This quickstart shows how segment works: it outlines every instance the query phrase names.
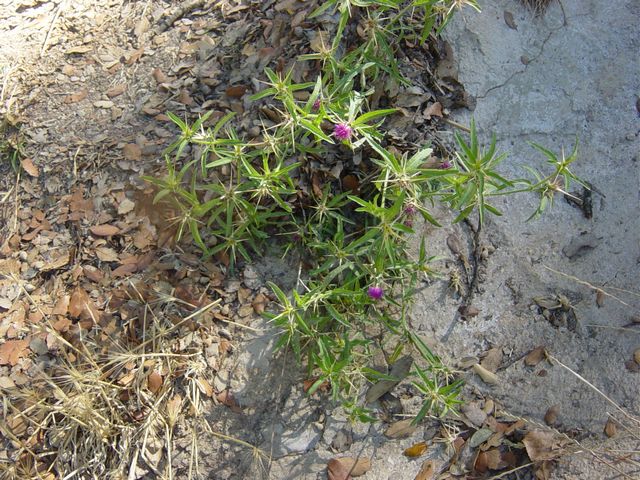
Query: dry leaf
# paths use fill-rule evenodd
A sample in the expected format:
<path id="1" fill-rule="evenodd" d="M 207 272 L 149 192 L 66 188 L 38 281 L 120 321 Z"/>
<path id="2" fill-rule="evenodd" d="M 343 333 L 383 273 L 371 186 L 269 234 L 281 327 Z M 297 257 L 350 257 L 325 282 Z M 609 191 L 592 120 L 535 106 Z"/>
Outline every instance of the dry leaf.
<path id="1" fill-rule="evenodd" d="M 611 418 L 609 418 L 606 423 L 604 429 L 604 433 L 610 438 L 615 436 L 617 432 L 617 426 L 615 421 Z"/>
<path id="2" fill-rule="evenodd" d="M 414 480 L 432 480 L 435 472 L 435 466 L 433 460 L 428 460 L 424 462 Z"/>
<path id="3" fill-rule="evenodd" d="M 39 173 L 39 169 L 37 167 L 33 162 L 31 158 L 23 158 L 21 161 L 21 165 L 23 169 L 26 173 L 32 177 L 38 177 Z"/>
<path id="4" fill-rule="evenodd" d="M 396 380 L 381 380 L 370 387 L 366 394 L 365 399 L 366 403 L 370 403 L 376 401 L 383 395 L 391 390 L 403 379 L 408 375 L 414 360 L 409 356 L 403 356 L 392 365 L 389 375 Z"/>
<path id="5" fill-rule="evenodd" d="M 310 46 L 312 50 L 319 53 L 326 52 L 330 49 L 331 45 L 331 41 L 329 39 L 327 31 L 318 31 L 314 37 L 310 42 Z"/>
<path id="6" fill-rule="evenodd" d="M 0 388 L 9 389 L 9 388 L 13 388 L 16 386 L 14 381 L 9 377 L 5 376 L 1 376 L 3 377 L 0 377 Z"/>
<path id="7" fill-rule="evenodd" d="M 70 295 L 64 295 L 59 297 L 51 313 L 55 315 L 67 315 L 70 299 Z"/>
<path id="8" fill-rule="evenodd" d="M 93 50 L 93 47 L 89 45 L 78 45 L 80 46 L 75 46 L 70 48 L 66 50 L 65 54 L 81 54 L 86 53 Z"/>
<path id="9" fill-rule="evenodd" d="M 68 312 L 71 317 L 83 320 L 91 320 L 98 321 L 100 316 L 99 312 L 87 293 L 82 287 L 79 286 L 72 292 L 69 303 Z"/>
<path id="10" fill-rule="evenodd" d="M 245 85 L 239 85 L 235 86 L 232 86 L 226 89 L 226 92 L 225 92 L 228 97 L 235 98 L 240 98 L 245 94 L 248 89 L 249 88 Z"/>
<path id="11" fill-rule="evenodd" d="M 225 390 L 221 392 L 216 395 L 216 399 L 221 403 L 229 407 L 233 412 L 237 413 L 241 413 L 243 411 L 232 393 L 229 389 L 225 389 Z"/>
<path id="12" fill-rule="evenodd" d="M 523 362 L 528 366 L 536 366 L 545 358 L 546 354 L 544 346 L 539 346 L 534 349 L 527 354 Z"/>
<path id="13" fill-rule="evenodd" d="M 557 422 L 557 417 L 559 413 L 560 409 L 556 404 L 548 409 L 544 417 L 544 420 L 547 425 L 552 426 Z"/>
<path id="14" fill-rule="evenodd" d="M 108 236 L 112 236 L 117 234 L 121 230 L 113 225 L 105 224 L 102 225 L 98 225 L 90 227 L 90 230 L 93 235 L 101 237 Z"/>
<path id="15" fill-rule="evenodd" d="M 506 23 L 508 27 L 514 30 L 517 30 L 517 24 L 516 24 L 512 13 L 510 12 L 505 10 L 503 14 L 505 23 Z"/>
<path id="16" fill-rule="evenodd" d="M 159 68 L 156 68 L 152 71 L 152 75 L 155 80 L 158 84 L 166 83 L 170 83 L 170 78 L 162 72 Z"/>
<path id="17" fill-rule="evenodd" d="M 357 458 L 351 457 L 342 457 L 333 459 L 341 463 L 345 468 L 348 474 L 352 477 L 358 477 L 363 475 L 370 470 L 371 466 L 371 461 L 369 458 L 361 457 Z"/>
<path id="18" fill-rule="evenodd" d="M 405 438 L 411 435 L 415 432 L 417 427 L 412 423 L 414 419 L 404 419 L 396 422 L 390 425 L 384 433 L 385 436 L 392 439 L 396 439 Z"/>
<path id="19" fill-rule="evenodd" d="M 100 100 L 93 103 L 94 107 L 98 108 L 109 109 L 113 107 L 114 105 L 113 101 L 107 100 Z"/>
<path id="20" fill-rule="evenodd" d="M 168 423 L 170 428 L 174 426 L 176 423 L 178 416 L 181 411 L 182 402 L 182 398 L 180 394 L 176 394 L 171 399 L 167 401 L 166 407 Z"/>
<path id="21" fill-rule="evenodd" d="M 147 386 L 148 390 L 155 394 L 161 389 L 163 383 L 163 379 L 161 375 L 156 371 L 152 371 L 147 378 Z"/>
<path id="22" fill-rule="evenodd" d="M 563 452 L 563 448 L 567 440 L 558 436 L 554 433 L 549 431 L 534 430 L 527 433 L 523 440 L 529 458 L 534 462 L 549 460 L 559 457 Z"/>
<path id="23" fill-rule="evenodd" d="M 133 51 L 130 55 L 126 61 L 126 65 L 130 66 L 137 62 L 140 59 L 144 52 L 144 46 L 138 49 Z"/>
<path id="24" fill-rule="evenodd" d="M 132 143 L 130 144 L 126 144 L 123 148 L 123 154 L 126 160 L 131 160 L 136 161 L 141 159 L 142 153 L 142 149 L 136 144 Z"/>
<path id="25" fill-rule="evenodd" d="M 119 258 L 117 253 L 112 248 L 106 247 L 97 247 L 95 250 L 96 255 L 101 261 L 106 262 L 113 262 L 118 261 Z"/>
<path id="26" fill-rule="evenodd" d="M 496 347 L 489 350 L 485 353 L 480 365 L 486 369 L 490 371 L 495 373 L 502 361 L 503 355 L 502 348 Z"/>
<path id="27" fill-rule="evenodd" d="M 136 272 L 138 268 L 138 267 L 137 263 L 128 263 L 120 266 L 115 269 L 112 273 L 113 277 L 116 277 L 127 276 Z"/>
<path id="28" fill-rule="evenodd" d="M 499 470 L 505 468 L 508 464 L 502 460 L 501 454 L 498 449 L 494 448 L 489 450 L 480 452 L 476 458 L 475 467 L 477 471 L 483 473 L 490 469 L 491 470 Z"/>
<path id="29" fill-rule="evenodd" d="M 260 315 L 264 312 L 268 301 L 267 297 L 261 293 L 258 293 L 252 302 L 252 306 L 255 313 Z"/>
<path id="30" fill-rule="evenodd" d="M 472 367 L 475 373 L 479 375 L 484 382 L 488 384 L 497 384 L 499 380 L 497 375 L 489 371 L 480 365 L 477 364 Z"/>
<path id="31" fill-rule="evenodd" d="M 350 174 L 346 175 L 342 178 L 342 186 L 344 191 L 349 191 L 355 195 L 359 194 L 359 179 L 354 175 Z"/>
<path id="32" fill-rule="evenodd" d="M 127 87 L 126 84 L 120 84 L 112 87 L 107 90 L 106 94 L 109 98 L 113 98 L 118 96 L 125 92 Z"/>
<path id="33" fill-rule="evenodd" d="M 0 365 L 9 365 L 14 366 L 20 358 L 27 356 L 29 352 L 28 347 L 30 342 L 30 338 L 26 338 L 21 340 L 8 340 L 0 346 Z"/>
<path id="34" fill-rule="evenodd" d="M 327 472 L 328 480 L 350 480 L 349 470 L 337 459 L 330 459 L 327 465 Z"/>
<path id="35" fill-rule="evenodd" d="M 403 455 L 411 458 L 415 458 L 420 456 L 424 454 L 427 450 L 427 444 L 424 442 L 419 442 L 409 447 L 403 451 Z"/>
<path id="36" fill-rule="evenodd" d="M 635 350 L 633 354 L 633 358 L 636 363 L 640 364 L 640 348 L 639 348 Z"/>
<path id="37" fill-rule="evenodd" d="M 477 316 L 480 312 L 478 308 L 471 305 L 469 306 L 463 305 L 458 308 L 460 315 L 466 319 L 472 318 Z"/>
<path id="38" fill-rule="evenodd" d="M 435 102 L 430 105 L 424 110 L 422 115 L 425 119 L 429 120 L 434 116 L 439 117 L 443 117 L 443 115 L 442 106 L 440 102 Z"/>
<path id="39" fill-rule="evenodd" d="M 124 198 L 122 202 L 118 205 L 118 208 L 117 213 L 120 215 L 124 215 L 134 210 L 135 206 L 135 203 L 127 198 Z"/>

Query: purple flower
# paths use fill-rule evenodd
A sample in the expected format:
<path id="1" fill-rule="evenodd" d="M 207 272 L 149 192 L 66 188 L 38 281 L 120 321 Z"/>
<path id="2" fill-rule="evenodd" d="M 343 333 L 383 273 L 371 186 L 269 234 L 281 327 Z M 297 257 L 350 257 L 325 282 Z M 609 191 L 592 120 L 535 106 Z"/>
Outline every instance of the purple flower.
<path id="1" fill-rule="evenodd" d="M 341 141 L 347 140 L 351 137 L 352 133 L 352 128 L 347 124 L 345 123 L 335 124 L 334 130 L 334 134 L 337 139 Z"/>
<path id="2" fill-rule="evenodd" d="M 444 162 L 440 164 L 439 168 L 442 169 L 448 169 L 452 167 L 452 164 L 448 161 L 444 161 Z"/>
<path id="3" fill-rule="evenodd" d="M 373 299 L 376 300 L 380 299 L 383 295 L 383 291 L 382 287 L 376 286 L 372 286 L 368 288 L 368 296 Z"/>
<path id="4" fill-rule="evenodd" d="M 317 98 L 314 102 L 312 106 L 312 108 L 314 111 L 319 109 L 321 105 L 321 101 L 320 98 Z"/>
<path id="5" fill-rule="evenodd" d="M 409 217 L 415 215 L 416 211 L 417 211 L 414 205 L 408 204 L 404 209 L 404 213 Z"/>
<path id="6" fill-rule="evenodd" d="M 408 219 L 403 222 L 403 223 L 406 227 L 413 228 L 413 221 L 409 219 Z"/>

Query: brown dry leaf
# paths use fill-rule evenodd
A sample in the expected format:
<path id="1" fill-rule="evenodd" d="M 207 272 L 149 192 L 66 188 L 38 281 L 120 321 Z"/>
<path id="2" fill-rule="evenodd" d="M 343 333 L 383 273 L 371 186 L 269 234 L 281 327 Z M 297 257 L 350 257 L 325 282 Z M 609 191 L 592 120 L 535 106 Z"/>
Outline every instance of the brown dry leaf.
<path id="1" fill-rule="evenodd" d="M 216 399 L 221 403 L 229 407 L 233 412 L 237 413 L 241 413 L 243 411 L 232 393 L 229 389 L 225 389 L 225 390 L 221 392 L 216 395 Z"/>
<path id="2" fill-rule="evenodd" d="M 159 68 L 156 68 L 152 71 L 152 75 L 155 80 L 158 84 L 166 83 L 170 83 L 170 78 L 162 72 Z"/>
<path id="3" fill-rule="evenodd" d="M 172 427 L 176 423 L 178 416 L 181 411 L 182 402 L 182 398 L 180 394 L 175 394 L 171 399 L 167 401 L 166 408 L 169 426 Z"/>
<path id="4" fill-rule="evenodd" d="M 252 306 L 255 313 L 260 315 L 261 314 L 265 311 L 266 306 L 269 300 L 268 299 L 264 294 L 260 293 L 258 293 L 252 302 Z"/>
<path id="5" fill-rule="evenodd" d="M 525 365 L 530 366 L 536 366 L 545 358 L 546 354 L 544 346 L 539 346 L 534 349 L 527 354 L 524 360 Z"/>
<path id="6" fill-rule="evenodd" d="M 90 280 L 97 283 L 101 282 L 104 278 L 104 273 L 95 267 L 90 265 L 84 266 L 82 270 L 85 276 Z"/>
<path id="7" fill-rule="evenodd" d="M 129 199 L 128 198 L 124 198 L 120 204 L 119 203 L 117 213 L 120 215 L 124 215 L 134 210 L 135 206 L 135 203 Z"/>
<path id="8" fill-rule="evenodd" d="M 411 458 L 415 458 L 420 456 L 424 454 L 427 450 L 427 444 L 424 442 L 419 442 L 409 447 L 403 451 L 403 455 Z"/>
<path id="9" fill-rule="evenodd" d="M 232 86 L 227 88 L 225 92 L 225 93 L 228 97 L 235 98 L 240 98 L 245 94 L 248 89 L 249 88 L 245 85 L 235 85 L 237 86 Z"/>
<path id="10" fill-rule="evenodd" d="M 504 16 L 504 20 L 507 26 L 513 30 L 517 30 L 517 24 L 516 24 L 512 13 L 510 12 L 505 10 L 503 16 Z"/>
<path id="11" fill-rule="evenodd" d="M 125 159 L 129 160 L 136 161 L 140 160 L 142 155 L 142 151 L 140 147 L 134 143 L 126 144 L 123 148 L 123 154 Z"/>
<path id="12" fill-rule="evenodd" d="M 78 286 L 72 293 L 70 298 L 68 310 L 69 315 L 74 318 L 78 318 L 82 320 L 93 320 L 98 321 L 100 316 L 99 312 L 87 293 L 82 287 Z"/>
<path id="13" fill-rule="evenodd" d="M 328 480 L 350 480 L 349 470 L 337 459 L 330 459 L 327 465 L 327 472 Z"/>
<path id="14" fill-rule="evenodd" d="M 549 460 L 553 460 L 563 454 L 565 445 L 568 440 L 563 437 L 558 437 L 554 432 L 539 430 L 534 430 L 527 433 L 523 440 L 529 458 L 534 462 Z"/>
<path id="15" fill-rule="evenodd" d="M 134 273 L 139 269 L 137 263 L 128 263 L 120 266 L 115 269 L 112 273 L 113 277 L 117 277 L 126 276 L 130 275 Z"/>
<path id="16" fill-rule="evenodd" d="M 117 252 L 111 248 L 107 247 L 97 247 L 95 250 L 96 255 L 101 261 L 106 262 L 113 262 L 118 261 L 119 258 Z"/>
<path id="17" fill-rule="evenodd" d="M 413 434 L 417 427 L 412 423 L 414 419 L 405 419 L 396 422 L 390 425 L 384 433 L 387 438 L 396 439 L 405 438 Z"/>
<path id="18" fill-rule="evenodd" d="M 66 315 L 68 311 L 70 296 L 68 295 L 64 295 L 59 298 L 54 307 L 51 313 L 55 315 Z"/>
<path id="19" fill-rule="evenodd" d="M 640 348 L 639 348 L 635 350 L 633 354 L 633 358 L 636 363 L 640 364 Z"/>
<path id="20" fill-rule="evenodd" d="M 201 392 L 202 393 L 209 397 L 213 396 L 214 391 L 209 382 L 206 380 L 202 378 L 197 378 L 196 382 Z"/>
<path id="21" fill-rule="evenodd" d="M 348 473 L 351 477 L 358 477 L 363 475 L 370 470 L 371 466 L 371 461 L 369 458 L 361 457 L 357 458 L 351 457 L 342 457 L 333 459 L 341 463 L 345 468 Z"/>
<path id="22" fill-rule="evenodd" d="M 33 163 L 32 159 L 27 157 L 22 159 L 21 162 L 22 169 L 29 175 L 32 177 L 38 177 L 39 175 L 39 170 L 35 164 Z"/>
<path id="23" fill-rule="evenodd" d="M 113 98 L 118 96 L 125 92 L 127 87 L 126 84 L 120 84 L 112 87 L 107 90 L 106 94 L 109 98 Z"/>
<path id="24" fill-rule="evenodd" d="M 342 185 L 344 191 L 350 191 L 355 195 L 359 194 L 359 179 L 354 175 L 350 174 L 346 175 L 342 178 Z"/>
<path id="25" fill-rule="evenodd" d="M 72 94 L 66 96 L 63 101 L 65 104 L 76 103 L 88 97 L 88 89 L 84 88 Z"/>
<path id="26" fill-rule="evenodd" d="M 481 366 L 490 371 L 495 373 L 499 367 L 502 361 L 503 355 L 502 349 L 498 347 L 494 347 L 487 351 L 484 355 L 484 357 L 480 363 Z"/>
<path id="27" fill-rule="evenodd" d="M 144 52 L 144 46 L 136 50 L 135 50 L 130 54 L 125 63 L 129 66 L 134 64 L 135 63 L 140 59 Z"/>
<path id="28" fill-rule="evenodd" d="M 466 319 L 472 318 L 478 316 L 480 312 L 478 308 L 474 306 L 470 305 L 469 306 L 465 305 L 463 305 L 458 308 L 458 310 L 462 317 Z"/>
<path id="29" fill-rule="evenodd" d="M 478 364 L 477 364 L 472 367 L 475 373 L 479 375 L 484 382 L 488 384 L 497 384 L 499 380 L 497 375 Z"/>
<path id="30" fill-rule="evenodd" d="M 321 176 L 319 172 L 317 170 L 313 172 L 312 179 L 312 188 L 314 195 L 318 198 L 322 198 L 323 196 L 321 180 Z"/>
<path id="31" fill-rule="evenodd" d="M 487 471 L 488 469 L 493 470 L 499 470 L 505 468 L 507 465 L 507 463 L 503 461 L 499 449 L 495 448 L 489 450 L 480 452 L 476 458 L 475 466 L 476 470 L 483 473 Z"/>
<path id="32" fill-rule="evenodd" d="M 161 389 L 163 383 L 163 379 L 161 375 L 156 371 L 152 371 L 147 378 L 147 386 L 148 390 L 155 394 Z"/>
<path id="33" fill-rule="evenodd" d="M 329 39 L 328 33 L 325 31 L 318 31 L 314 37 L 310 42 L 310 46 L 313 51 L 320 53 L 327 52 L 331 47 L 331 42 Z"/>
<path id="34" fill-rule="evenodd" d="M 430 105 L 424 110 L 422 115 L 425 119 L 429 120 L 434 116 L 439 117 L 443 117 L 443 115 L 442 106 L 440 102 L 435 102 Z"/>
<path id="35" fill-rule="evenodd" d="M 14 381 L 9 377 L 5 376 L 1 376 L 3 377 L 0 377 L 0 388 L 9 389 L 9 388 L 13 388 L 16 386 Z"/>
<path id="36" fill-rule="evenodd" d="M 604 433 L 610 438 L 615 436 L 617 432 L 617 426 L 615 421 L 611 418 L 609 418 L 606 423 L 604 429 Z"/>
<path id="37" fill-rule="evenodd" d="M 432 480 L 435 472 L 435 466 L 433 460 L 428 460 L 424 462 L 414 480 Z"/>
<path id="38" fill-rule="evenodd" d="M 30 341 L 30 337 L 20 340 L 8 340 L 0 346 L 0 365 L 8 365 L 15 366 L 19 359 L 24 357 L 29 354 L 28 348 Z"/>
<path id="39" fill-rule="evenodd" d="M 90 227 L 90 230 L 93 235 L 101 237 L 113 236 L 120 232 L 119 228 L 112 225 L 106 224 L 97 225 Z"/>
<path id="40" fill-rule="evenodd" d="M 557 418 L 560 410 L 558 405 L 554 405 L 549 408 L 545 414 L 544 419 L 545 423 L 550 426 L 552 426 L 557 422 Z"/>
<path id="41" fill-rule="evenodd" d="M 604 292 L 602 290 L 598 289 L 596 295 L 596 304 L 600 309 L 603 305 L 604 307 L 605 296 Z"/>

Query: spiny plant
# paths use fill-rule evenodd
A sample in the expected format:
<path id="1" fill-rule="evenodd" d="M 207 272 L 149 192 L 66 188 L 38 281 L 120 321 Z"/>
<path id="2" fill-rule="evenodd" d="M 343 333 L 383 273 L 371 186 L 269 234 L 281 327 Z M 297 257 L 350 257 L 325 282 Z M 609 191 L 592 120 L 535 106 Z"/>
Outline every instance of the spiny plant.
<path id="1" fill-rule="evenodd" d="M 322 5 L 315 15 L 334 9 L 341 14 L 336 37 L 326 51 L 304 56 L 300 60 L 322 60 L 323 66 L 314 82 L 294 83 L 292 72 L 280 73 L 266 68 L 266 88 L 252 97 L 256 101 L 269 99 L 277 104 L 277 118 L 258 141 L 244 142 L 231 126 L 231 114 L 213 121 L 208 113 L 191 125 L 172 115 L 182 134 L 166 151 L 168 173 L 164 179 L 146 178 L 159 188 L 155 199 L 170 198 L 182 213 L 180 233 L 188 232 L 206 256 L 222 255 L 230 267 L 263 251 L 264 241 L 276 234 L 284 254 L 297 250 L 306 263 L 295 289 L 289 293 L 271 283 L 278 309 L 264 315 L 283 332 L 277 346 L 291 349 L 300 362 L 306 363 L 311 382 L 309 394 L 325 386 L 356 420 L 374 421 L 374 413 L 362 398 L 365 388 L 380 380 L 401 380 L 372 368 L 372 358 L 382 350 L 391 366 L 406 353 L 417 359 L 410 373 L 413 387 L 426 398 L 414 421 L 418 422 L 427 414 L 443 415 L 456 407 L 462 382 L 427 346 L 422 338 L 411 329 L 411 309 L 420 283 L 433 277 L 435 256 L 429 256 L 423 238 L 415 255 L 411 248 L 415 222 L 420 219 L 439 226 L 430 206 L 439 200 L 457 212 L 456 223 L 475 216 L 480 229 L 489 214 L 502 215 L 493 202 L 495 197 L 529 191 L 540 195 L 540 204 L 534 216 L 546 208 L 555 192 L 568 192 L 568 182 L 579 180 L 569 169 L 577 150 L 566 160 L 536 145 L 554 167 L 554 173 L 545 176 L 534 171 L 535 181 L 505 178 L 497 169 L 506 156 L 497 153 L 495 137 L 485 148 L 480 144 L 475 124 L 471 122 L 469 140 L 456 133 L 456 156 L 434 168 L 428 161 L 433 151 L 428 143 L 413 152 L 400 152 L 387 144 L 383 128 L 384 118 L 395 113 L 395 108 L 369 110 L 369 100 L 374 91 L 367 86 L 376 75 L 394 75 L 388 68 L 372 69 L 379 61 L 364 52 L 362 44 L 341 57 L 339 53 L 346 27 L 357 8 L 362 16 L 389 23 L 391 31 L 404 23 L 392 15 L 412 15 L 420 8 L 428 33 L 448 20 L 455 7 L 476 2 L 413 0 L 409 9 L 400 1 L 332 0 Z M 349 186 L 315 165 L 330 152 L 344 160 L 352 177 Z M 197 156 L 189 161 L 184 154 L 186 145 L 193 146 Z M 358 154 L 363 158 L 357 165 L 351 158 Z"/>

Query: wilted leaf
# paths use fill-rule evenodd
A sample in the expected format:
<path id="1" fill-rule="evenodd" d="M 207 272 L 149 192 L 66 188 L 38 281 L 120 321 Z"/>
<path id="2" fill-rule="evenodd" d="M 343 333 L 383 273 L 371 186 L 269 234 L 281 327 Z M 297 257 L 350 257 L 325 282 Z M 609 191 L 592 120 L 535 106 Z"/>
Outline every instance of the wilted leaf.
<path id="1" fill-rule="evenodd" d="M 161 388 L 163 383 L 163 379 L 161 375 L 156 371 L 152 371 L 147 378 L 147 388 L 154 394 L 158 392 Z"/>
<path id="2" fill-rule="evenodd" d="M 31 158 L 23 158 L 21 161 L 21 165 L 23 169 L 26 173 L 32 177 L 38 177 L 39 173 L 39 169 L 37 167 L 33 162 Z"/>
<path id="3" fill-rule="evenodd" d="M 490 469 L 491 470 L 499 470 L 505 468 L 508 464 L 502 460 L 501 454 L 498 449 L 494 448 L 486 451 L 481 451 L 476 458 L 475 469 L 479 472 L 483 473 Z"/>
<path id="4" fill-rule="evenodd" d="M 106 224 L 101 224 L 103 225 L 98 225 L 90 227 L 91 233 L 96 236 L 103 237 L 116 235 L 120 230 L 120 229 L 112 225 Z"/>
<path id="5" fill-rule="evenodd" d="M 559 413 L 560 409 L 557 405 L 553 405 L 555 406 L 550 407 L 545 414 L 544 419 L 545 423 L 550 426 L 553 426 L 557 421 L 557 417 Z"/>
<path id="6" fill-rule="evenodd" d="M 170 82 L 170 78 L 162 72 L 159 68 L 155 68 L 152 72 L 152 75 L 157 83 L 160 84 L 164 83 L 168 83 Z"/>
<path id="7" fill-rule="evenodd" d="M 427 448 L 427 444 L 424 442 L 419 442 L 409 447 L 403 451 L 403 455 L 408 456 L 406 457 L 414 458 L 418 457 L 422 455 L 426 452 Z"/>
<path id="8" fill-rule="evenodd" d="M 539 364 L 545 357 L 545 346 L 539 346 L 534 349 L 527 354 L 523 362 L 528 366 L 535 366 Z"/>
<path id="9" fill-rule="evenodd" d="M 471 305 L 467 306 L 468 305 L 463 305 L 458 308 L 458 310 L 462 317 L 466 319 L 472 318 L 477 316 L 480 312 L 478 308 L 474 306 Z"/>
<path id="10" fill-rule="evenodd" d="M 8 340 L 0 346 L 0 365 L 9 365 L 14 366 L 20 358 L 27 356 L 29 352 L 28 347 L 30 342 L 30 338 L 26 338 L 21 340 Z"/>
<path id="11" fill-rule="evenodd" d="M 640 364 L 640 348 L 639 348 L 635 350 L 633 354 L 633 358 L 636 363 Z"/>
<path id="12" fill-rule="evenodd" d="M 504 20 L 508 27 L 514 30 L 517 30 L 517 24 L 516 24 L 512 13 L 508 11 L 505 10 L 503 16 L 504 14 Z"/>
<path id="13" fill-rule="evenodd" d="M 243 411 L 232 393 L 230 389 L 226 389 L 216 395 L 216 399 L 221 403 L 229 407 L 233 412 L 237 413 L 241 413 Z"/>
<path id="14" fill-rule="evenodd" d="M 142 155 L 142 151 L 140 147 L 134 143 L 126 144 L 123 148 L 123 154 L 126 159 L 135 161 L 140 160 Z"/>
<path id="15" fill-rule="evenodd" d="M 113 107 L 114 105 L 113 101 L 107 100 L 100 100 L 93 103 L 93 105 L 97 108 L 109 109 Z"/>
<path id="16" fill-rule="evenodd" d="M 496 372 L 502 361 L 503 355 L 502 348 L 496 347 L 487 351 L 484 355 L 484 357 L 480 363 L 481 366 L 488 370 L 492 372 Z"/>
<path id="17" fill-rule="evenodd" d="M 434 116 L 439 117 L 443 117 L 442 106 L 439 102 L 435 102 L 430 105 L 425 109 L 423 113 L 423 117 L 428 120 L 432 118 Z"/>
<path id="18" fill-rule="evenodd" d="M 480 365 L 478 363 L 472 367 L 475 373 L 479 375 L 484 382 L 490 384 L 497 384 L 499 379 L 497 375 L 489 371 Z"/>
<path id="19" fill-rule="evenodd" d="M 348 191 L 355 195 L 359 194 L 359 180 L 355 175 L 349 174 L 350 175 L 345 175 L 342 179 L 343 190 Z"/>
<path id="20" fill-rule="evenodd" d="M 135 63 L 140 59 L 144 52 L 144 46 L 138 49 L 131 52 L 125 63 L 129 66 Z"/>
<path id="21" fill-rule="evenodd" d="M 615 421 L 611 418 L 609 418 L 606 423 L 604 429 L 604 433 L 610 438 L 615 436 L 617 432 L 617 426 Z"/>
<path id="22" fill-rule="evenodd" d="M 118 261 L 118 254 L 112 248 L 106 247 L 97 247 L 95 250 L 97 256 L 101 261 L 106 262 L 113 262 Z"/>
<path id="23" fill-rule="evenodd" d="M 414 480 L 432 480 L 435 472 L 435 466 L 433 460 L 428 460 L 424 462 Z"/>
<path id="24" fill-rule="evenodd" d="M 245 94 L 248 89 L 249 88 L 245 85 L 239 85 L 235 86 L 232 86 L 227 88 L 225 92 L 225 93 L 228 97 L 235 98 L 240 98 Z"/>
<path id="25" fill-rule="evenodd" d="M 70 300 L 70 295 L 61 295 L 58 299 L 51 313 L 55 315 L 66 315 L 68 311 L 68 308 Z"/>
<path id="26" fill-rule="evenodd" d="M 331 42 L 329 39 L 328 33 L 325 31 L 318 31 L 314 37 L 310 42 L 310 46 L 312 50 L 319 53 L 326 52 L 331 46 Z"/>
<path id="27" fill-rule="evenodd" d="M 99 312 L 87 293 L 82 287 L 79 286 L 72 292 L 69 303 L 68 312 L 71 317 L 83 320 L 92 320 L 97 321 L 99 318 Z"/>
<path id="28" fill-rule="evenodd" d="M 406 438 L 414 433 L 417 427 L 412 422 L 414 421 L 411 419 L 404 419 L 396 422 L 390 425 L 384 433 L 385 436 L 392 439 Z"/>
<path id="29" fill-rule="evenodd" d="M 252 302 L 252 306 L 255 313 L 260 315 L 261 314 L 265 311 L 266 305 L 268 301 L 267 297 L 261 293 L 258 293 Z"/>
<path id="30" fill-rule="evenodd" d="M 167 401 L 166 408 L 169 426 L 172 427 L 176 422 L 179 414 L 181 410 L 182 402 L 182 398 L 180 394 L 175 394 L 171 399 Z"/>
<path id="31" fill-rule="evenodd" d="M 472 448 L 476 448 L 482 444 L 490 438 L 494 433 L 491 429 L 487 428 L 481 428 L 474 433 L 469 440 L 469 446 Z"/>
<path id="32" fill-rule="evenodd" d="M 127 87 L 126 84 L 120 84 L 112 87 L 107 90 L 106 94 L 109 98 L 113 98 L 118 96 L 125 92 Z"/>
<path id="33" fill-rule="evenodd" d="M 549 431 L 534 430 L 527 433 L 523 440 L 528 456 L 533 462 L 537 462 L 547 460 L 551 460 L 558 457 L 563 454 L 567 440 L 558 436 L 554 433 Z"/>
<path id="34" fill-rule="evenodd" d="M 328 480 L 350 480 L 349 472 L 343 464 L 339 460 L 335 459 L 330 459 L 327 465 L 327 472 Z"/>
<path id="35" fill-rule="evenodd" d="M 369 458 L 363 457 L 358 458 L 350 457 L 342 457 L 333 459 L 341 463 L 343 467 L 345 467 L 346 472 L 352 477 L 356 477 L 364 475 L 371 467 L 371 462 Z"/>
<path id="36" fill-rule="evenodd" d="M 391 390 L 403 379 L 408 375 L 414 360 L 409 356 L 403 356 L 392 365 L 389 375 L 396 380 L 381 380 L 369 388 L 366 394 L 365 399 L 366 403 L 370 403 L 375 401 L 383 395 Z"/>

